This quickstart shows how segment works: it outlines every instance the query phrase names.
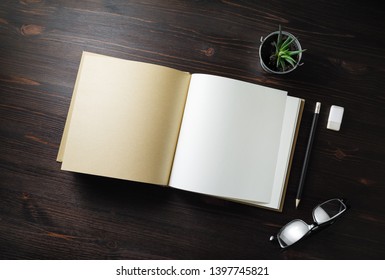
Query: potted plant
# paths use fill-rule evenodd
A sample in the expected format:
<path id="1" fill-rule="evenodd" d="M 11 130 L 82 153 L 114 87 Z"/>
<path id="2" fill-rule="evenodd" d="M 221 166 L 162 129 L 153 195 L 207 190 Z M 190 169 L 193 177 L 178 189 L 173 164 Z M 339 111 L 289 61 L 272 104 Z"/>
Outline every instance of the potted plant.
<path id="1" fill-rule="evenodd" d="M 261 37 L 261 44 L 259 49 L 259 53 L 261 66 L 264 70 L 270 73 L 281 74 L 289 73 L 298 67 L 302 57 L 302 53 L 306 50 L 301 47 L 300 43 L 296 37 L 290 33 L 282 30 L 279 24 L 279 30 L 271 33 L 265 38 Z"/>

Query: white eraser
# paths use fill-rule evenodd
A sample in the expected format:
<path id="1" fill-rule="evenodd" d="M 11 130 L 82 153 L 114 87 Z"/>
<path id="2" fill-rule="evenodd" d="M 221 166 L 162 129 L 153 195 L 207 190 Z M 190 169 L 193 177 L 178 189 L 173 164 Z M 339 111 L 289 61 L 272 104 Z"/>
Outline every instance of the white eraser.
<path id="1" fill-rule="evenodd" d="M 330 109 L 330 111 L 327 124 L 327 128 L 332 130 L 339 131 L 341 125 L 344 112 L 344 108 L 339 106 L 333 105 L 332 105 Z"/>

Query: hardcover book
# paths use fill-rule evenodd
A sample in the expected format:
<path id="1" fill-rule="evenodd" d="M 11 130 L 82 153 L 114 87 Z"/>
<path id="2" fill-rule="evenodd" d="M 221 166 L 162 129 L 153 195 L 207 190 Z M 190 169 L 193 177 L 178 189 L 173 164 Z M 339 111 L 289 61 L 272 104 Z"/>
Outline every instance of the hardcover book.
<path id="1" fill-rule="evenodd" d="M 278 211 L 282 210 L 288 177 L 304 102 L 302 99 L 290 96 L 284 91 L 247 82 L 208 74 L 192 74 L 167 67 L 84 52 L 82 56 L 57 160 L 62 163 L 63 170 L 161 185 L 218 197 Z"/>

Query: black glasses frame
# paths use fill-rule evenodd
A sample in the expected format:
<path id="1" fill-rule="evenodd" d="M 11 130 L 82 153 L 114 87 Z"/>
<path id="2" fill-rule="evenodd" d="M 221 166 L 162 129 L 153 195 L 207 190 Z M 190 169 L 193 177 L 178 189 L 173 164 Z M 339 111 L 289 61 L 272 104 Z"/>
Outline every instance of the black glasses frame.
<path id="1" fill-rule="evenodd" d="M 283 226 L 277 234 L 270 237 L 270 241 L 277 241 L 279 244 L 281 248 L 285 249 L 297 243 L 310 235 L 315 231 L 319 229 L 322 227 L 333 224 L 336 220 L 339 217 L 349 208 L 346 204 L 346 202 L 344 199 L 334 198 L 335 199 L 330 199 L 321 203 L 314 207 L 312 213 L 313 219 L 313 223 L 309 224 L 300 219 L 295 219 Z M 308 227 L 308 232 L 291 244 L 287 245 L 283 243 L 279 236 L 281 235 L 281 234 L 287 227 L 296 222 L 300 222 L 304 224 Z M 332 201 L 339 201 L 341 204 L 342 208 L 337 214 L 332 217 L 330 217 L 328 221 L 322 222 L 320 223 L 316 221 L 315 212 L 315 210 L 323 205 L 331 202 Z"/>

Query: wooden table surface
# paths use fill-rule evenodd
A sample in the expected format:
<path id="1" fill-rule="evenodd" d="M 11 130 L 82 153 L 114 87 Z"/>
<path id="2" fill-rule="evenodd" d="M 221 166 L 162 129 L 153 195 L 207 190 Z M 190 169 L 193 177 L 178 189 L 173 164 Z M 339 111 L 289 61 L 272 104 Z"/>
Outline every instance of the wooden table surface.
<path id="1" fill-rule="evenodd" d="M 163 1 L 87 0 L 83 1 L 3 0 L 0 4 L 0 258 L 5 259 L 385 259 L 385 10 L 379 1 Z M 214 74 L 286 90 L 291 95 L 307 99 L 296 148 L 283 212 L 279 213 L 196 194 L 155 186 L 61 171 L 56 157 L 69 106 L 82 50 L 128 59 L 159 64 L 190 72 Z M 311 210 L 320 202 L 334 197 L 347 199 L 351 207 L 337 222 L 286 251 L 267 241 L 283 225 L 296 218 L 312 222 Z M 304 65 L 292 73 L 282 76 L 267 74 L 260 67 L 258 50 L 260 38 L 277 29 L 279 24 L 286 30 L 298 36 L 306 51 L 303 56 Z M 301 205 L 297 211 L 294 204 L 315 102 L 323 102 Z M 334 104 L 344 107 L 345 113 L 341 129 L 337 132 L 326 129 L 329 107 Z"/>

